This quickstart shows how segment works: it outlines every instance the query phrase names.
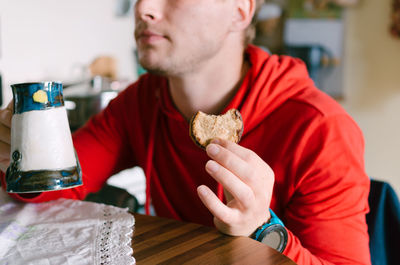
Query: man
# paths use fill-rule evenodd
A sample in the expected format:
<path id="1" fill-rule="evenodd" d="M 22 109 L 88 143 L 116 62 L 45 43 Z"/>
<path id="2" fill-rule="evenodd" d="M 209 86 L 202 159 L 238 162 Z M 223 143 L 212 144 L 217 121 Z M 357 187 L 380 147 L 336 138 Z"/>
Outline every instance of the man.
<path id="1" fill-rule="evenodd" d="M 261 241 L 270 235 L 262 232 L 272 223 L 282 228 L 279 218 L 285 227 L 279 232 L 281 243 L 276 248 L 299 264 L 370 264 L 367 228 L 364 217 L 368 209 L 369 181 L 363 167 L 363 139 L 359 128 L 338 104 L 315 88 L 301 61 L 287 57 L 272 56 L 253 46 L 247 46 L 247 32 L 256 8 L 256 0 L 138 0 L 135 7 L 136 28 L 135 33 L 140 63 L 150 72 L 120 94 L 108 107 L 74 135 L 74 143 L 83 171 L 84 186 L 73 189 L 38 194 L 13 196 L 23 201 L 36 202 L 63 197 L 83 199 L 87 193 L 99 190 L 109 176 L 123 169 L 137 165 L 145 169 L 147 185 L 147 206 L 152 203 L 157 215 L 215 226 L 222 232 L 234 236 L 252 236 Z M 243 116 L 244 130 L 240 145 L 216 139 L 203 151 L 191 141 L 188 130 L 190 117 L 199 110 L 212 114 L 222 113 L 231 108 L 237 108 Z M 0 148 L 4 168 L 8 165 L 10 110 L 3 110 L 0 117 L 4 125 L 0 129 Z"/>

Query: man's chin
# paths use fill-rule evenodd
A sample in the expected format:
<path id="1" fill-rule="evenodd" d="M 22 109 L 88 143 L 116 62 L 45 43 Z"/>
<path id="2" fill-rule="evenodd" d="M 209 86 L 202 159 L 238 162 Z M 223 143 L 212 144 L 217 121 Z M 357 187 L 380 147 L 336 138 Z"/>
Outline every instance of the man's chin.
<path id="1" fill-rule="evenodd" d="M 165 69 L 162 67 L 158 65 L 148 63 L 144 62 L 140 62 L 142 67 L 148 72 L 152 74 L 157 75 L 165 76 L 169 74 L 170 72 L 169 70 Z"/>
<path id="2" fill-rule="evenodd" d="M 169 73 L 165 71 L 160 69 L 149 68 L 143 67 L 148 73 L 155 75 L 163 76 L 167 76 L 168 74 Z"/>
<path id="3" fill-rule="evenodd" d="M 181 71 L 177 71 L 181 68 L 177 68 L 174 64 L 168 63 L 151 62 L 147 60 L 140 60 L 139 62 L 144 69 L 149 73 L 156 75 L 165 76 L 173 76 L 178 75 L 182 72 Z"/>

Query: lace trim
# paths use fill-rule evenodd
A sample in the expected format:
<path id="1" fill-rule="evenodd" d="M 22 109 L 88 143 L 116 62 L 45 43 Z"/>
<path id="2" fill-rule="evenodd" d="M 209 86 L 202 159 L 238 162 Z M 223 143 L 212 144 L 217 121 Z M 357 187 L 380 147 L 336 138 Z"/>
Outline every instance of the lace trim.
<path id="1" fill-rule="evenodd" d="M 122 264 L 131 265 L 135 264 L 135 260 L 132 255 L 133 251 L 131 247 L 131 240 L 133 232 L 134 219 L 133 215 L 127 213 L 127 209 L 123 209 L 111 206 L 105 206 L 103 209 L 102 216 L 99 218 L 102 222 L 99 227 L 96 245 L 96 264 L 103 265 Z"/>

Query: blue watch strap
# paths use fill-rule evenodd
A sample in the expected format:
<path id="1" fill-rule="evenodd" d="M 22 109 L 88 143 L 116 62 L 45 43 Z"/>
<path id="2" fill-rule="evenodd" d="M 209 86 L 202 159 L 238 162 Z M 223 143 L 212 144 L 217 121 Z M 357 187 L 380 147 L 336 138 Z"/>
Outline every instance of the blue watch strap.
<path id="1" fill-rule="evenodd" d="M 268 227 L 272 225 L 278 224 L 284 227 L 284 225 L 283 223 L 276 215 L 271 209 L 269 209 L 271 217 L 269 221 L 265 223 L 257 229 L 254 238 L 256 240 L 258 240 L 259 237 L 262 232 Z"/>

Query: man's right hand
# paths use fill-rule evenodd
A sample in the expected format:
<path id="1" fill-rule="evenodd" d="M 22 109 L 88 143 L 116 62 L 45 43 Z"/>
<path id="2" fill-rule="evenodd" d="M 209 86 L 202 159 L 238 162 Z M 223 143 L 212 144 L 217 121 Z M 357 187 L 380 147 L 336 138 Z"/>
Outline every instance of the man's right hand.
<path id="1" fill-rule="evenodd" d="M 10 160 L 11 128 L 11 120 L 13 113 L 13 101 L 11 101 L 5 109 L 1 109 L 0 112 L 0 169 L 4 172 L 6 172 L 8 165 L 9 167 Z"/>

